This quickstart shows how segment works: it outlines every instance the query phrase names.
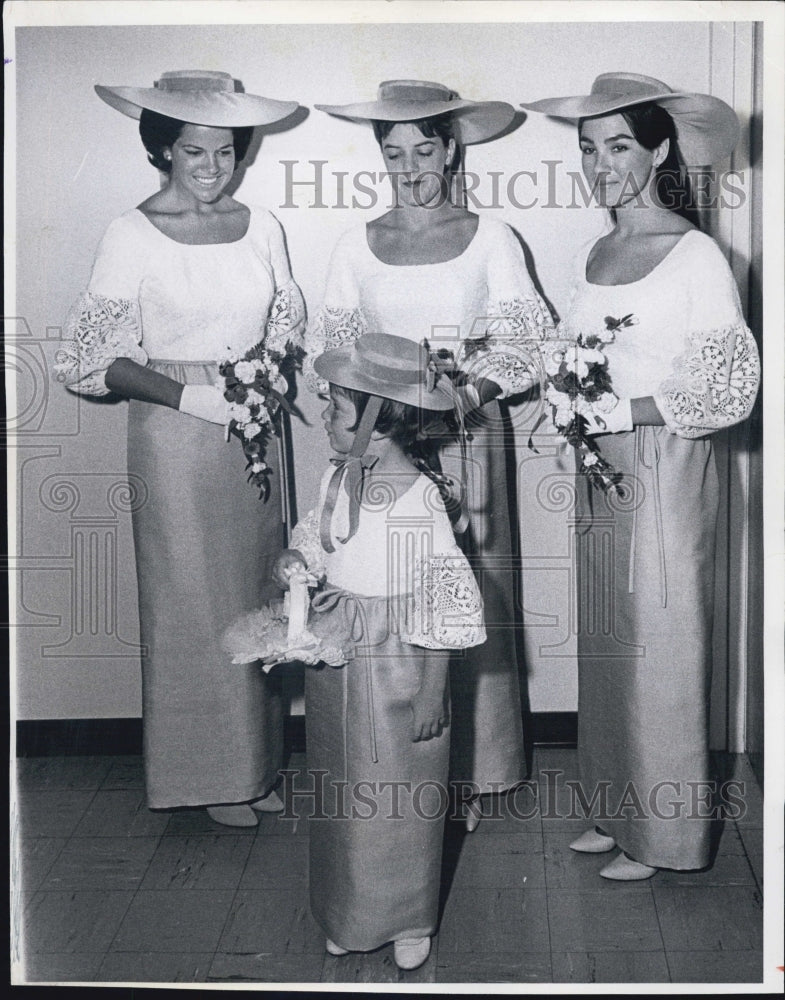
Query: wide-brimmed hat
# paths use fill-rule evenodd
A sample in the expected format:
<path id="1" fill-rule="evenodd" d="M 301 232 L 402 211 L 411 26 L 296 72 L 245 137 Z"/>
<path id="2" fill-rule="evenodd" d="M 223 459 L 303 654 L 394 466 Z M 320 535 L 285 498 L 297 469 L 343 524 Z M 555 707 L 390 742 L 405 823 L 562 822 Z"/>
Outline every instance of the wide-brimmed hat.
<path id="1" fill-rule="evenodd" d="M 359 123 L 368 123 L 374 120 L 392 122 L 416 121 L 448 113 L 454 114 L 459 133 L 458 138 L 463 145 L 486 141 L 498 135 L 510 126 L 515 116 L 515 108 L 508 103 L 491 101 L 479 102 L 461 99 L 456 92 L 439 83 L 414 80 L 391 80 L 379 84 L 377 101 L 355 103 L 338 106 L 315 104 L 316 109 Z"/>
<path id="2" fill-rule="evenodd" d="M 437 411 L 452 409 L 456 401 L 450 380 L 445 376 L 439 375 L 426 347 L 407 338 L 386 334 L 367 334 L 352 343 L 326 351 L 314 360 L 314 367 L 318 375 L 337 386 L 359 390 L 378 396 L 399 401 L 419 408 Z"/>
<path id="3" fill-rule="evenodd" d="M 247 127 L 272 124 L 293 114 L 299 106 L 297 102 L 281 101 L 246 93 L 238 89 L 239 84 L 229 73 L 200 70 L 164 72 L 151 88 L 96 85 L 94 89 L 100 98 L 112 107 L 130 117 L 138 119 L 143 109 L 193 124 L 222 128 Z"/>
<path id="4" fill-rule="evenodd" d="M 594 82 L 589 95 L 547 99 L 520 105 L 525 109 L 572 121 L 621 111 L 642 103 L 653 102 L 664 107 L 673 118 L 682 160 L 688 166 L 703 166 L 714 163 L 729 156 L 739 139 L 740 125 L 735 111 L 721 99 L 705 94 L 674 91 L 659 79 L 632 73 L 614 72 L 599 75 Z"/>

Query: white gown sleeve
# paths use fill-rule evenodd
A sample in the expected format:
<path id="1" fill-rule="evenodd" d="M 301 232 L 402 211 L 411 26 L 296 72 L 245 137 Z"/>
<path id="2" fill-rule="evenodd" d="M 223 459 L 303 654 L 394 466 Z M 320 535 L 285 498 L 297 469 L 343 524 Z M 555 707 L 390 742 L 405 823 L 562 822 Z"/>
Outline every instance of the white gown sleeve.
<path id="1" fill-rule="evenodd" d="M 306 318 L 305 304 L 301 291 L 292 276 L 282 227 L 272 213 L 266 212 L 268 219 L 268 250 L 270 262 L 273 270 L 276 288 L 267 319 L 265 344 L 268 349 L 284 354 L 288 345 L 295 347 L 303 347 Z"/>
<path id="2" fill-rule="evenodd" d="M 117 358 L 128 358 L 144 367 L 148 362 L 148 356 L 142 346 L 142 326 L 139 302 L 139 289 L 141 282 L 140 257 L 129 229 L 122 217 L 110 224 L 98 248 L 89 285 L 74 305 L 67 317 L 63 340 L 55 355 L 54 371 L 56 379 L 75 392 L 98 396 L 110 394 L 105 382 L 106 371 Z"/>
<path id="3" fill-rule="evenodd" d="M 755 340 L 742 315 L 737 288 L 730 268 L 716 243 L 706 240 L 701 252 L 691 263 L 685 352 L 674 360 L 672 372 L 661 384 L 654 398 L 669 430 L 683 438 L 698 438 L 742 421 L 750 415 L 760 384 L 760 358 Z"/>
<path id="4" fill-rule="evenodd" d="M 475 375 L 491 379 L 501 387 L 503 396 L 524 391 L 539 383 L 541 378 L 540 344 L 554 336 L 554 324 L 549 310 L 536 290 L 527 269 L 522 249 L 509 226 L 500 225 L 487 261 L 487 276 L 488 296 L 486 316 L 478 320 L 470 334 L 470 352 L 461 368 Z"/>
<path id="5" fill-rule="evenodd" d="M 305 337 L 306 357 L 302 368 L 307 387 L 313 392 L 324 393 L 328 391 L 328 383 L 316 374 L 313 365 L 314 360 L 323 352 L 355 341 L 367 331 L 367 325 L 360 308 L 358 287 L 355 270 L 350 255 L 350 244 L 355 232 L 351 231 L 339 240 L 332 254 L 326 281 L 324 300 L 308 327 Z"/>

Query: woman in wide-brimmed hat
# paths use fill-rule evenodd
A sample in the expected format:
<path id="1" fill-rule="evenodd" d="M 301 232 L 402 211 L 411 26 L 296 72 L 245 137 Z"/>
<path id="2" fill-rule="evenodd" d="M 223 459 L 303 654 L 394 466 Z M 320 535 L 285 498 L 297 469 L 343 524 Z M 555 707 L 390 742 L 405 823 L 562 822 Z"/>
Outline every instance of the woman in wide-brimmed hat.
<path id="1" fill-rule="evenodd" d="M 599 874 L 615 880 L 645 879 L 661 868 L 698 869 L 708 864 L 710 820 L 704 799 L 709 778 L 708 727 L 714 581 L 714 552 L 719 493 L 711 435 L 748 417 L 760 383 L 757 347 L 743 317 L 733 276 L 717 244 L 697 228 L 684 166 L 716 165 L 731 154 L 740 133 L 734 110 L 714 96 L 673 91 L 659 80 L 631 73 L 607 73 L 596 78 L 590 95 L 543 100 L 523 107 L 577 124 L 583 170 L 599 202 L 609 210 L 611 226 L 577 255 L 572 301 L 558 332 L 569 340 L 615 328 L 615 338 L 605 348 L 614 396 L 605 396 L 587 418 L 587 430 L 622 479 L 620 494 L 595 492 L 586 477 L 578 476 L 577 562 L 579 586 L 579 756 L 581 779 L 588 801 L 596 790 L 601 798 L 596 824 L 570 845 L 578 852 L 621 851 Z"/>
<path id="2" fill-rule="evenodd" d="M 371 222 L 351 229 L 339 240 L 330 262 L 323 303 L 309 328 L 305 344 L 311 356 L 338 347 L 367 331 L 389 333 L 422 342 L 455 357 L 454 376 L 472 413 L 467 422 L 470 433 L 466 466 L 469 476 L 462 476 L 460 449 L 454 443 L 441 450 L 441 467 L 457 485 L 463 483 L 469 525 L 459 522 L 459 541 L 481 579 L 488 623 L 486 644 L 457 657 L 450 670 L 453 702 L 452 777 L 467 784 L 467 828 L 474 829 L 481 811 L 478 794 L 508 789 L 525 778 L 518 659 L 515 640 L 514 579 L 511 524 L 516 515 L 509 500 L 515 489 L 507 480 L 507 455 L 513 441 L 497 399 L 526 390 L 538 379 L 537 345 L 552 328 L 551 315 L 532 284 L 520 245 L 508 225 L 471 212 L 450 197 L 466 145 L 487 141 L 511 129 L 515 113 L 509 103 L 467 101 L 439 82 L 396 80 L 380 84 L 377 101 L 339 106 L 316 105 L 332 115 L 372 126 L 395 194 L 395 207 Z M 319 379 L 312 374 L 311 388 L 320 389 Z"/>
<path id="3" fill-rule="evenodd" d="M 145 775 L 149 807 L 207 806 L 212 819 L 231 825 L 255 825 L 256 811 L 281 808 L 273 789 L 281 762 L 282 730 L 280 695 L 274 682 L 253 666 L 231 667 L 217 640 L 230 618 L 269 595 L 270 569 L 282 546 L 279 464 L 274 445 L 268 449 L 270 497 L 265 507 L 246 481 L 244 449 L 225 439 L 230 416 L 217 365 L 230 356 L 238 359 L 257 343 L 281 351 L 301 338 L 305 306 L 291 275 L 281 227 L 269 211 L 240 204 L 227 193 L 236 168 L 247 152 L 254 128 L 290 117 L 299 105 L 243 93 L 229 74 L 209 71 L 164 72 L 153 88 L 95 87 L 103 101 L 136 120 L 149 160 L 166 180 L 160 190 L 110 224 L 98 249 L 89 285 L 73 311 L 56 362 L 57 378 L 75 392 L 98 396 L 114 393 L 129 400 L 128 469 L 146 488 L 146 501 L 133 511 L 141 628 Z"/>

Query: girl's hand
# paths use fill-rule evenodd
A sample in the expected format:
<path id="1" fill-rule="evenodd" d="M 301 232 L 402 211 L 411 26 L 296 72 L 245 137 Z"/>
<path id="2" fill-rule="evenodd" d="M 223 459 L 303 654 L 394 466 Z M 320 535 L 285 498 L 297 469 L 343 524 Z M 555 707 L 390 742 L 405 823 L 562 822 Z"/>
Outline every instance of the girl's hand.
<path id="1" fill-rule="evenodd" d="M 305 571 L 307 567 L 306 561 L 300 552 L 294 549 L 286 549 L 277 558 L 272 571 L 272 579 L 282 590 L 288 590 L 290 585 L 289 580 L 292 574 L 299 570 Z"/>
<path id="2" fill-rule="evenodd" d="M 595 408 L 588 414 L 584 414 L 587 423 L 586 434 L 592 435 L 625 432 L 633 430 L 633 425 L 631 407 L 631 399 L 621 399 L 608 413 Z"/>
<path id="3" fill-rule="evenodd" d="M 425 691 L 421 689 L 410 701 L 413 716 L 412 727 L 412 741 L 417 742 L 440 736 L 447 723 L 447 713 L 445 703 L 444 692 Z"/>

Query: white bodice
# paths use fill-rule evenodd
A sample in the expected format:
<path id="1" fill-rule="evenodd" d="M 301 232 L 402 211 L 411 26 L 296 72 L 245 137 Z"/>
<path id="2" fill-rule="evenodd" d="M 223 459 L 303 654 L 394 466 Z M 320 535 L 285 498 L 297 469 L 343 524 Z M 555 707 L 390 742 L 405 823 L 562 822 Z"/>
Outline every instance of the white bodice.
<path id="1" fill-rule="evenodd" d="M 339 539 L 349 534 L 349 495 L 342 484 L 331 521 L 331 540 L 336 550 L 328 554 L 320 544 L 319 526 L 327 488 L 335 469 L 331 465 L 322 479 L 318 506 L 295 526 L 290 544 L 304 555 L 312 572 L 325 575 L 329 584 L 366 597 L 414 596 L 414 620 L 418 626 L 406 641 L 431 648 L 464 648 L 485 642 L 481 595 L 471 567 L 456 542 L 437 486 L 422 473 L 400 497 L 393 498 L 388 486 L 372 480 L 363 495 L 357 532 L 343 544 Z"/>
<path id="2" fill-rule="evenodd" d="M 746 418 L 756 397 L 759 378 L 758 350 L 742 315 L 738 293 L 730 268 L 715 241 L 698 230 L 689 230 L 657 266 L 639 281 L 616 285 L 598 285 L 586 280 L 586 263 L 595 239 L 577 254 L 571 302 L 559 326 L 558 335 L 570 340 L 578 334 L 604 333 L 607 321 L 632 315 L 632 324 L 617 331 L 613 342 L 604 347 L 614 392 L 620 399 L 653 396 L 670 430 L 684 437 L 696 437 Z"/>
<path id="3" fill-rule="evenodd" d="M 314 317 L 305 340 L 311 361 L 323 351 L 346 344 L 364 333 L 385 333 L 428 342 L 432 349 L 447 348 L 459 359 L 462 344 L 469 339 L 483 344 L 483 374 L 497 381 L 505 393 L 527 389 L 540 377 L 536 369 L 536 345 L 549 335 L 553 326 L 550 313 L 532 284 L 519 243 L 508 225 L 481 215 L 474 237 L 461 255 L 439 264 L 393 265 L 382 262 L 370 249 L 365 224 L 347 231 L 337 243 L 330 264 L 322 307 Z M 325 387 L 306 364 L 310 387 L 324 391 Z"/>
<path id="4" fill-rule="evenodd" d="M 128 211 L 110 224 L 97 251 L 90 282 L 69 316 L 64 344 L 58 353 L 56 368 L 60 380 L 76 391 L 100 395 L 106 392 L 103 375 L 113 360 L 123 356 L 145 365 L 149 360 L 218 362 L 230 355 L 240 355 L 266 337 L 299 340 L 304 319 L 304 305 L 299 290 L 291 278 L 280 225 L 270 212 L 254 207 L 245 236 L 235 242 L 193 245 L 180 243 L 161 233 L 139 209 Z"/>

